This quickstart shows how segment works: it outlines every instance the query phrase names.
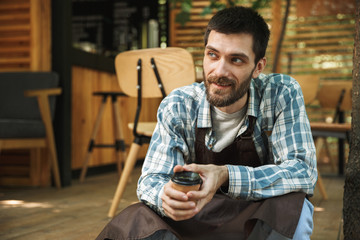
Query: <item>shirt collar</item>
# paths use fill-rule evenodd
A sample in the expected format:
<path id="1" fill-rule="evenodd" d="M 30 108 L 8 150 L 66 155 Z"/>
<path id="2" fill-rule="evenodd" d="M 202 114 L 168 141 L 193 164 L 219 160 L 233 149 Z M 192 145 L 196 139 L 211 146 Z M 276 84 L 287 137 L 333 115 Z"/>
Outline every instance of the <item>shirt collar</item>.
<path id="1" fill-rule="evenodd" d="M 253 116 L 256 117 L 258 116 L 258 112 L 260 103 L 260 99 L 257 92 L 256 92 L 254 80 L 252 79 L 251 83 L 250 84 L 250 91 L 249 89 L 250 94 L 248 102 L 248 106 L 247 115 Z"/>
<path id="2" fill-rule="evenodd" d="M 197 122 L 197 127 L 200 128 L 210 128 L 212 127 L 211 118 L 211 114 L 210 105 L 206 98 L 205 88 L 204 83 L 201 83 L 201 87 L 202 87 L 204 91 L 204 95 L 201 99 L 198 115 Z M 255 89 L 255 84 L 253 79 L 252 79 L 249 90 L 250 94 L 248 103 L 247 116 L 249 115 L 252 116 L 257 117 L 259 108 L 259 104 L 260 98 L 259 100 L 258 94 Z"/>
<path id="3" fill-rule="evenodd" d="M 203 82 L 202 81 L 201 86 L 203 89 L 203 96 L 200 101 L 199 112 L 198 110 L 197 127 L 199 128 L 210 128 L 212 127 L 211 120 L 211 114 L 210 105 L 206 98 L 205 87 Z"/>

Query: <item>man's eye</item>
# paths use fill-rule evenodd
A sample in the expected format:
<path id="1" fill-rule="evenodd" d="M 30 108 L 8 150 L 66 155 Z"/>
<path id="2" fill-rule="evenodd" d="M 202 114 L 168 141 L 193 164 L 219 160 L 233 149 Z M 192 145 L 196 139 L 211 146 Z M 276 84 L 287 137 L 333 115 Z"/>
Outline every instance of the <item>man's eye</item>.
<path id="1" fill-rule="evenodd" d="M 242 59 L 238 58 L 232 58 L 232 62 L 237 63 L 242 63 L 243 62 Z"/>
<path id="2" fill-rule="evenodd" d="M 216 54 L 212 52 L 208 52 L 208 56 L 212 58 L 215 58 L 216 56 Z"/>

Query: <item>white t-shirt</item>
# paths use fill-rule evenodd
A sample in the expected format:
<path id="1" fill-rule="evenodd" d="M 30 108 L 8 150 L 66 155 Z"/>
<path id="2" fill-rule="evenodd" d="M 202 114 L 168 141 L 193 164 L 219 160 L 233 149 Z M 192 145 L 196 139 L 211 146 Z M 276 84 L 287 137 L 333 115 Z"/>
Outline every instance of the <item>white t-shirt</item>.
<path id="1" fill-rule="evenodd" d="M 215 107 L 211 106 L 211 111 L 212 125 L 216 140 L 212 150 L 215 152 L 219 152 L 232 143 L 238 135 L 241 127 L 243 125 L 247 108 L 247 107 L 242 108 L 241 110 L 234 113 L 229 114 L 222 111 Z"/>

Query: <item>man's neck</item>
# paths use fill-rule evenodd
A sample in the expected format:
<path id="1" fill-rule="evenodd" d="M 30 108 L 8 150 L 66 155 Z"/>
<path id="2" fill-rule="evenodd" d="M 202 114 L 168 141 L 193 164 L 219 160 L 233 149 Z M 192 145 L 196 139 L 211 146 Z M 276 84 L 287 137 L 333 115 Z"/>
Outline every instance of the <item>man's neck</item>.
<path id="1" fill-rule="evenodd" d="M 229 114 L 239 111 L 247 104 L 248 98 L 249 93 L 247 92 L 245 95 L 234 103 L 228 106 L 224 107 L 218 107 L 219 111 L 220 109 L 221 111 Z"/>

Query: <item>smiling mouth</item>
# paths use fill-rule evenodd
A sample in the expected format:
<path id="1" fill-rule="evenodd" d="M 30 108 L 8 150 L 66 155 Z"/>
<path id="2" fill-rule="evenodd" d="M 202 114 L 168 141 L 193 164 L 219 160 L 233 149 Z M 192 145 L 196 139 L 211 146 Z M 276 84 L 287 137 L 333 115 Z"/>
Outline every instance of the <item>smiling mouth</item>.
<path id="1" fill-rule="evenodd" d="M 231 84 L 229 83 L 214 83 L 215 85 L 220 86 L 231 86 Z"/>
<path id="2" fill-rule="evenodd" d="M 222 89 L 231 87 L 233 85 L 230 83 L 219 83 L 213 82 L 212 84 L 217 88 L 221 88 Z"/>

